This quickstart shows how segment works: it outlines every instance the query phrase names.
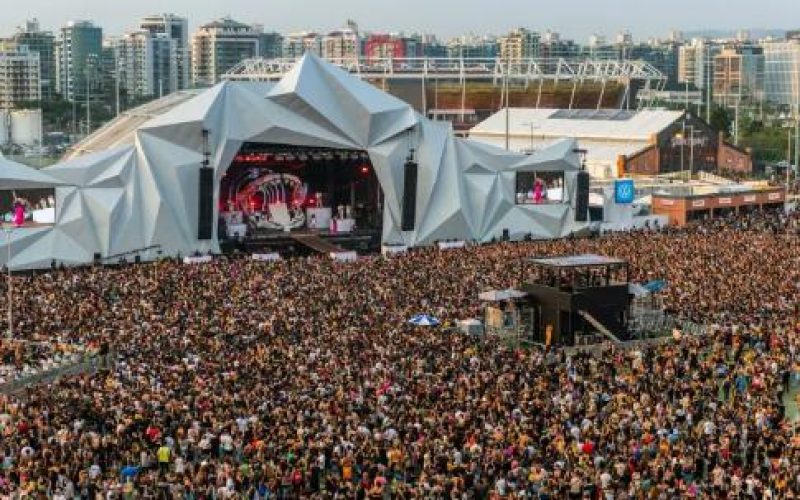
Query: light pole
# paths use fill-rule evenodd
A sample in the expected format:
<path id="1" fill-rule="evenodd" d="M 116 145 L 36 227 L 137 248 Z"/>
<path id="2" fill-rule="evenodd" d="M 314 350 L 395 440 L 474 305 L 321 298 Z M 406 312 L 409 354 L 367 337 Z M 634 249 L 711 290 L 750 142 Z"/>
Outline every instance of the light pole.
<path id="1" fill-rule="evenodd" d="M 540 128 L 532 121 L 528 122 L 526 122 L 521 125 L 528 125 L 530 128 L 530 147 L 529 152 L 532 153 L 534 152 L 534 130 Z"/>
<path id="2" fill-rule="evenodd" d="M 682 125 L 682 129 L 680 133 L 676 134 L 680 141 L 680 166 L 681 178 L 682 180 L 685 168 L 685 160 L 684 162 L 685 151 L 686 123 L 684 118 Z"/>
<path id="3" fill-rule="evenodd" d="M 9 339 L 13 337 L 13 306 L 12 302 L 13 296 L 13 283 L 10 263 L 11 263 L 12 252 L 11 245 L 11 234 L 13 230 L 13 226 L 10 223 L 3 226 L 6 237 L 7 251 L 7 260 L 6 264 L 7 272 L 7 317 L 8 327 L 7 336 Z"/>
<path id="4" fill-rule="evenodd" d="M 687 127 L 689 130 L 690 152 L 689 165 L 689 171 L 688 180 L 692 180 L 691 179 L 693 173 L 694 151 L 694 136 L 695 128 L 692 124 Z"/>

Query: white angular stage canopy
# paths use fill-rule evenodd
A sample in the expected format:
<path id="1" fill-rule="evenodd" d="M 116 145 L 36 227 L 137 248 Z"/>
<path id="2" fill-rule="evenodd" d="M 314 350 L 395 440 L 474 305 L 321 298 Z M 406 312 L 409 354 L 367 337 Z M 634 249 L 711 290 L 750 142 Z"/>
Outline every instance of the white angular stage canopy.
<path id="1" fill-rule="evenodd" d="M 195 95 L 187 94 L 163 107 L 163 112 L 141 124 L 118 132 L 112 129 L 126 120 L 116 120 L 94 135 L 113 138 L 111 149 L 86 152 L 40 172 L 17 164 L 0 166 L 0 189 L 19 189 L 35 186 L 55 186 L 56 214 L 54 226 L 14 229 L 12 236 L 12 269 L 48 267 L 53 260 L 66 265 L 90 263 L 97 253 L 104 258 L 136 251 L 145 260 L 161 256 L 220 250 L 218 240 L 197 240 L 199 169 L 204 159 L 203 130 L 208 131 L 210 165 L 214 170 L 214 225 L 218 221 L 219 183 L 244 142 L 367 151 L 384 193 L 383 242 L 416 246 L 447 239 L 487 241 L 501 236 L 506 228 L 512 238 L 551 238 L 564 236 L 582 226 L 574 222 L 575 181 L 580 163 L 573 140 L 565 140 L 528 157 L 454 136 L 450 123 L 431 121 L 415 112 L 411 106 L 315 56 L 307 55 L 278 83 L 225 82 Z M 522 171 L 564 171 L 564 204 L 516 205 L 516 174 Z M 400 230 L 404 184 L 404 165 L 410 147 L 415 148 L 418 173 L 414 231 Z M 0 260 L 5 265 L 6 250 L 2 241 Z"/>

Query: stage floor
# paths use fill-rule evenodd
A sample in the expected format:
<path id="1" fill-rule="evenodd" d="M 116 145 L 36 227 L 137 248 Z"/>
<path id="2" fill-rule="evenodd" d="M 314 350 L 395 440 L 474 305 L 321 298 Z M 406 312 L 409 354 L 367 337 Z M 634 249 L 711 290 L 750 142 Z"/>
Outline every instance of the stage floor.
<path id="1" fill-rule="evenodd" d="M 297 241 L 297 236 L 314 236 L 327 241 L 344 249 L 357 251 L 361 254 L 376 253 L 380 252 L 381 237 L 382 229 L 374 228 L 361 228 L 349 233 L 334 233 L 328 230 L 315 230 L 303 228 L 289 232 L 261 230 L 239 241 L 235 240 L 221 240 L 222 247 L 228 250 L 254 251 L 267 249 L 288 255 L 303 254 L 307 249 Z"/>

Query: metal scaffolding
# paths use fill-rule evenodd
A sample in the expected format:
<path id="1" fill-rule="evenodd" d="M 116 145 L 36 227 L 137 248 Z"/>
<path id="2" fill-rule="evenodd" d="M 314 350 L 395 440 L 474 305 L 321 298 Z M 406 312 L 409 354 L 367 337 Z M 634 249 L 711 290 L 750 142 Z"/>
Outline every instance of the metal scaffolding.
<path id="1" fill-rule="evenodd" d="M 640 60 L 583 59 L 550 58 L 505 60 L 501 58 L 367 58 L 330 61 L 349 72 L 367 80 L 421 80 L 423 89 L 427 80 L 437 81 L 442 80 L 457 81 L 463 85 L 467 81 L 489 81 L 496 85 L 505 85 L 510 82 L 527 85 L 536 84 L 542 92 L 542 83 L 548 81 L 557 84 L 564 82 L 572 84 L 573 99 L 576 91 L 583 82 L 602 83 L 603 89 L 600 95 L 601 101 L 607 82 L 614 82 L 624 86 L 624 94 L 619 107 L 630 107 L 632 82 L 642 82 L 641 88 L 648 91 L 663 90 L 667 82 L 667 77 L 650 63 Z M 297 59 L 275 59 L 253 58 L 242 61 L 223 75 L 223 80 L 242 81 L 278 81 L 295 66 Z"/>

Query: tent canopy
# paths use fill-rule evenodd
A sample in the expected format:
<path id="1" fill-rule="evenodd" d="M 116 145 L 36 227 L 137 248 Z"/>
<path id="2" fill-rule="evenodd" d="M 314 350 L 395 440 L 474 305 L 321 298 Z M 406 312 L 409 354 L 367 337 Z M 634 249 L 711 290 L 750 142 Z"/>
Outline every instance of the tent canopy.
<path id="1" fill-rule="evenodd" d="M 413 325 L 418 326 L 436 326 L 440 324 L 439 320 L 432 316 L 425 314 L 420 314 L 411 318 L 408 322 Z"/>
<path id="2" fill-rule="evenodd" d="M 527 293 L 513 289 L 506 289 L 504 290 L 495 290 L 484 292 L 479 294 L 479 299 L 483 301 L 492 302 L 497 302 L 511 300 L 521 298 L 527 296 Z"/>
<path id="3" fill-rule="evenodd" d="M 52 188 L 64 185 L 64 183 L 39 170 L 21 164 L 10 160 L 0 155 L 0 190 L 27 189 Z"/>

